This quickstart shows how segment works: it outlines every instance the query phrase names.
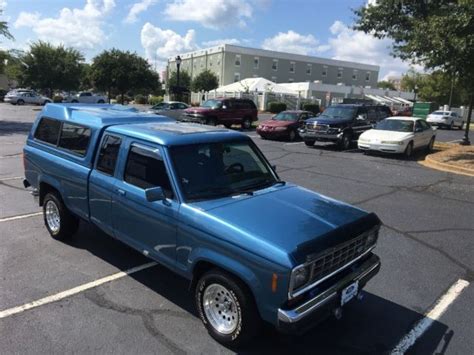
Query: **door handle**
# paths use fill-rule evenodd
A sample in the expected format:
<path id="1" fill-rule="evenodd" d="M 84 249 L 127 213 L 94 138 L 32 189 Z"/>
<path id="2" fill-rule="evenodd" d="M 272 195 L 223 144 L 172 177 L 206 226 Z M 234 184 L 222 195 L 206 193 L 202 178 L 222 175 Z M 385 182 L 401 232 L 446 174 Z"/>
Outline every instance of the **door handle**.
<path id="1" fill-rule="evenodd" d="M 121 196 L 125 196 L 126 194 L 126 192 L 124 190 L 120 189 L 116 189 L 117 194 Z"/>

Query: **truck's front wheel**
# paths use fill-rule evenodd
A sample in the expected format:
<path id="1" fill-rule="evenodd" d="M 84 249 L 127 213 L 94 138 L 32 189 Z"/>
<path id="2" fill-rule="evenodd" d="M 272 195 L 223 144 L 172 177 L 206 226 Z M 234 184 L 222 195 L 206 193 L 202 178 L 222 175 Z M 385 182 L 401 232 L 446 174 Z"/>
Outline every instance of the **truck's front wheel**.
<path id="1" fill-rule="evenodd" d="M 67 239 L 75 233 L 78 227 L 79 223 L 78 219 L 69 212 L 59 196 L 54 193 L 47 193 L 43 201 L 43 214 L 46 227 L 51 236 L 56 239 L 61 240 Z"/>
<path id="2" fill-rule="evenodd" d="M 205 274 L 198 282 L 195 291 L 195 300 L 199 315 L 211 336 L 221 343 L 235 346 L 243 343 L 257 334 L 261 321 L 253 297 L 242 282 L 231 275 L 225 272 L 218 270 L 211 270 Z"/>

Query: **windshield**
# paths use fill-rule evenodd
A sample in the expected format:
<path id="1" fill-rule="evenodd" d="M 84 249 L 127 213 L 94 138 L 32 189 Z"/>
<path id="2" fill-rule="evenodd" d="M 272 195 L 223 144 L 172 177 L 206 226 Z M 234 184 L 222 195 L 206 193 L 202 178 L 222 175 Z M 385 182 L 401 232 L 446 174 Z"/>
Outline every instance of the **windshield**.
<path id="1" fill-rule="evenodd" d="M 298 119 L 298 115 L 295 113 L 284 112 L 280 112 L 272 118 L 273 120 L 284 121 L 295 121 Z"/>
<path id="2" fill-rule="evenodd" d="M 449 112 L 437 111 L 433 112 L 432 111 L 431 115 L 449 115 Z"/>
<path id="3" fill-rule="evenodd" d="M 392 131 L 403 132 L 413 132 L 414 128 L 414 122 L 410 120 L 401 120 L 385 119 L 380 122 L 376 125 L 375 129 L 380 130 Z"/>
<path id="4" fill-rule="evenodd" d="M 170 150 L 172 159 L 174 163 L 178 180 L 186 200 L 204 200 L 245 193 L 251 193 L 255 190 L 271 186 L 277 182 L 277 178 L 271 170 L 263 156 L 254 145 L 248 142 L 234 142 L 206 143 L 172 147 Z"/>
<path id="5" fill-rule="evenodd" d="M 156 105 L 151 108 L 155 110 L 163 109 L 167 109 L 169 106 L 169 104 L 165 103 L 160 103 Z"/>
<path id="6" fill-rule="evenodd" d="M 214 108 L 212 109 L 219 108 L 220 108 L 222 104 L 221 101 L 217 100 L 216 100 L 210 99 L 212 100 L 208 100 L 201 104 L 201 107 Z"/>
<path id="7" fill-rule="evenodd" d="M 353 119 L 356 109 L 357 108 L 350 107 L 346 107 L 337 106 L 333 107 L 328 107 L 319 117 L 327 119 L 345 119 L 350 120 L 348 119 Z"/>

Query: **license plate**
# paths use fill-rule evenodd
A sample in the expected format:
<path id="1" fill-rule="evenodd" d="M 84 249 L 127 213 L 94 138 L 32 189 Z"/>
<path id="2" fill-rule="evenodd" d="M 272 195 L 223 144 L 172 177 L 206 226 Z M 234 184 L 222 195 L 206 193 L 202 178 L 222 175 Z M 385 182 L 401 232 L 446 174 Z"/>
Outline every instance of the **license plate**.
<path id="1" fill-rule="evenodd" d="M 353 297 L 357 295 L 358 291 L 358 281 L 356 281 L 342 290 L 341 295 L 341 306 L 345 304 L 350 301 Z"/>

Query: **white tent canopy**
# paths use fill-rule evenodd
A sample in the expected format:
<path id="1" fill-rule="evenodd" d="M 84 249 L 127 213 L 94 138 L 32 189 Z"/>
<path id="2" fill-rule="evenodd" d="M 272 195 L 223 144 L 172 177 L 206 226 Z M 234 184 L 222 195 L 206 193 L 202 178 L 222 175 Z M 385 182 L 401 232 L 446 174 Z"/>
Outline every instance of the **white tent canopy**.
<path id="1" fill-rule="evenodd" d="M 249 78 L 224 86 L 220 87 L 215 90 L 217 92 L 246 92 L 250 93 L 259 92 L 269 92 L 283 94 L 298 95 L 295 91 L 266 79 L 261 77 L 259 78 Z"/>

